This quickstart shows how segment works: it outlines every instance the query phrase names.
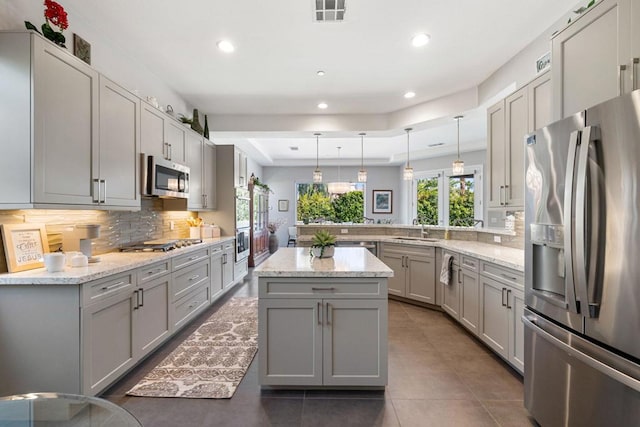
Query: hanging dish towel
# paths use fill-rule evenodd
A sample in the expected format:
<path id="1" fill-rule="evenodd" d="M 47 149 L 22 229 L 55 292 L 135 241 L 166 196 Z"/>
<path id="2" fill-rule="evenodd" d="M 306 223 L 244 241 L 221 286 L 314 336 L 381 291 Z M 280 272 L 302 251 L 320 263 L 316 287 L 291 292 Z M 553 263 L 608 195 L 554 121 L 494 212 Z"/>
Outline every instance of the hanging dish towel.
<path id="1" fill-rule="evenodd" d="M 443 258 L 442 266 L 441 267 L 440 282 L 446 285 L 450 284 L 452 269 L 453 260 L 453 256 L 449 254 L 445 254 Z"/>

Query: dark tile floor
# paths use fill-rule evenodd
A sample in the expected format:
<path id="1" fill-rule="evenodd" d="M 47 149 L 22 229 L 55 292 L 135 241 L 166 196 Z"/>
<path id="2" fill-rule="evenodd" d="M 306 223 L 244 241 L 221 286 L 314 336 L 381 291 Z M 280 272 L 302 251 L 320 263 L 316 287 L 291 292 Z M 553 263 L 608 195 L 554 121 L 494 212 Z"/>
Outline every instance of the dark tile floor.
<path id="1" fill-rule="evenodd" d="M 524 407 L 522 378 L 444 313 L 389 300 L 389 382 L 385 391 L 260 391 L 256 357 L 232 399 L 147 398 L 125 396 L 126 392 L 226 301 L 233 296 L 257 296 L 257 279 L 250 276 L 240 284 L 121 380 L 101 396 L 126 408 L 147 427 L 178 426 L 182 427 L 235 426 L 435 426 L 535 426 Z"/>

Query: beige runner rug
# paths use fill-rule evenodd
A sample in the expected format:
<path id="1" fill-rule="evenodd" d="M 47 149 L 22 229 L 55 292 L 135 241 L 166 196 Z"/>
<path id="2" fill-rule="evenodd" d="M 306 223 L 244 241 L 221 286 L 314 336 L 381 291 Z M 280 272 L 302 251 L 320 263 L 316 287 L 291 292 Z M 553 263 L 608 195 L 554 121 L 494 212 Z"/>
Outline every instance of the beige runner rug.
<path id="1" fill-rule="evenodd" d="M 208 319 L 178 347 L 126 394 L 135 396 L 156 397 L 210 398 L 230 398 L 245 374 L 257 350 L 258 298 L 232 298 Z"/>

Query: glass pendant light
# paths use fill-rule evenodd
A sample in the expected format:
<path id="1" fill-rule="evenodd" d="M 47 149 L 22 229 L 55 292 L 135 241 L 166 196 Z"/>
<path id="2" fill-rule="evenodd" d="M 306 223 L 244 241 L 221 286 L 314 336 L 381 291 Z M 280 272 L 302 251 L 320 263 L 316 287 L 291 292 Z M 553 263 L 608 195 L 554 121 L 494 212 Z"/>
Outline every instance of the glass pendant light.
<path id="1" fill-rule="evenodd" d="M 331 182 L 327 184 L 327 189 L 330 194 L 343 194 L 349 192 L 351 189 L 351 183 L 341 181 L 340 166 L 340 152 L 341 148 L 342 147 L 338 146 L 338 182 Z"/>
<path id="2" fill-rule="evenodd" d="M 361 167 L 358 173 L 358 182 L 363 182 L 363 183 L 367 181 L 367 172 L 364 168 L 363 157 L 363 139 L 366 134 L 367 133 L 360 133 L 361 139 Z"/>
<path id="3" fill-rule="evenodd" d="M 410 167 L 409 150 L 409 132 L 413 129 L 411 128 L 406 128 L 405 130 L 407 134 L 407 163 L 403 173 L 403 180 L 412 180 L 414 175 L 413 170 L 414 169 Z"/>
<path id="4" fill-rule="evenodd" d="M 314 172 L 313 173 L 313 183 L 317 184 L 322 182 L 322 173 L 320 169 L 319 168 L 319 137 L 322 133 L 315 133 L 316 139 L 316 168 Z"/>
<path id="5" fill-rule="evenodd" d="M 460 141 L 460 131 L 459 133 L 460 125 L 460 120 L 465 116 L 460 115 L 453 117 L 457 122 L 457 160 L 453 161 L 452 168 L 452 175 L 460 175 L 464 174 L 464 162 L 460 158 L 460 151 L 459 147 Z"/>

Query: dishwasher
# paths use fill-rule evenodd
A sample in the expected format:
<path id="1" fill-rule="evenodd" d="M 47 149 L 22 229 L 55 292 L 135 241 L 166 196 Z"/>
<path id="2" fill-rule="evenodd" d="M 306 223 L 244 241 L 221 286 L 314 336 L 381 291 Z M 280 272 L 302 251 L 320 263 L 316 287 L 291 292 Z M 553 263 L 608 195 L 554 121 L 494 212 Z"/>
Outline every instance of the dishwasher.
<path id="1" fill-rule="evenodd" d="M 377 256 L 377 241 L 370 241 L 348 240 L 336 240 L 336 247 L 363 247 L 369 250 L 373 255 Z"/>

